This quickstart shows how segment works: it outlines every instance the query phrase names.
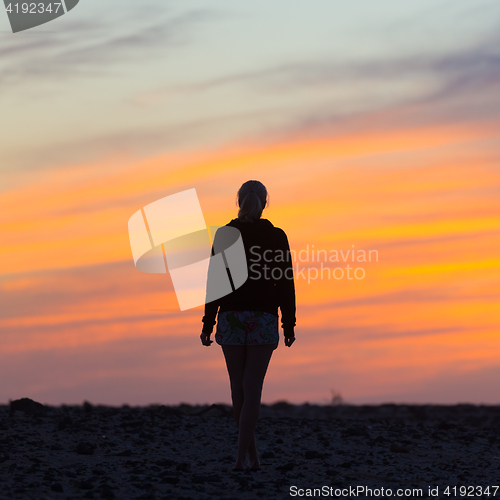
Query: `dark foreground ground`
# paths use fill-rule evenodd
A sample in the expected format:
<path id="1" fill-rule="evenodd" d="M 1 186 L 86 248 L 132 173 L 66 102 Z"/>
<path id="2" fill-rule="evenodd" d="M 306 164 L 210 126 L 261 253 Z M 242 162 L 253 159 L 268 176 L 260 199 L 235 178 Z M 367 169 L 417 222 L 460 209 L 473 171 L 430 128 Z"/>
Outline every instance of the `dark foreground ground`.
<path id="1" fill-rule="evenodd" d="M 295 406 L 282 403 L 262 407 L 257 433 L 263 471 L 256 472 L 232 472 L 236 449 L 237 431 L 228 406 L 181 406 L 118 407 L 94 406 L 86 402 L 80 406 L 43 406 L 29 400 L 17 400 L 0 406 L 0 499 L 194 499 L 371 498 L 500 498 L 500 406 L 457 405 L 453 406 L 405 405 L 351 406 Z"/>

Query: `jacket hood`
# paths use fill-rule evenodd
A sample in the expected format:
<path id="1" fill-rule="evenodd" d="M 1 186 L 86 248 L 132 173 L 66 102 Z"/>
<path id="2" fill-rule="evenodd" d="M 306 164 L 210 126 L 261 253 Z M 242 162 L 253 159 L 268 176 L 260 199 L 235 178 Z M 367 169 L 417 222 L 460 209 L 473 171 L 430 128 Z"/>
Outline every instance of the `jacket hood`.
<path id="1" fill-rule="evenodd" d="M 260 218 L 255 220 L 252 222 L 245 222 L 241 221 L 237 218 L 230 221 L 227 225 L 229 226 L 236 227 L 237 229 L 258 227 L 261 228 L 273 228 L 274 226 L 268 219 L 264 219 Z"/>

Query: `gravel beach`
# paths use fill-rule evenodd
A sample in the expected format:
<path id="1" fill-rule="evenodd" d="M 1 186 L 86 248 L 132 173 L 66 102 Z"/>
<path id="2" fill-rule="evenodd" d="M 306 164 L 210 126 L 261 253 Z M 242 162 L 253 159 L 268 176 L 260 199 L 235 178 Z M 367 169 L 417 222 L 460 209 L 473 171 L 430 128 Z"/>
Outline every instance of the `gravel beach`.
<path id="1" fill-rule="evenodd" d="M 237 438 L 237 428 L 228 405 L 197 406 L 183 405 L 172 407 L 157 405 L 143 407 L 93 405 L 85 401 L 82 405 L 47 406 L 23 397 L 0 407 L 0 499 L 13 499 L 270 499 L 327 497 L 379 498 L 389 496 L 409 498 L 500 498 L 500 406 L 455 405 L 451 406 L 419 405 L 292 405 L 284 402 L 262 406 L 257 429 L 257 440 L 261 456 L 262 471 L 233 472 Z"/>

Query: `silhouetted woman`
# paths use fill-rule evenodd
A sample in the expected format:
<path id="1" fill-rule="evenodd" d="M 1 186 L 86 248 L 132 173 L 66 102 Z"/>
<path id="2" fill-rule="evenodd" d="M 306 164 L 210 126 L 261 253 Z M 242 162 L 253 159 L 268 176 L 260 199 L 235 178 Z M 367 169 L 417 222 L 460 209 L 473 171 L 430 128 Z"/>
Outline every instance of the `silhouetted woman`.
<path id="1" fill-rule="evenodd" d="M 279 342 L 278 307 L 281 311 L 281 320 L 286 346 L 291 346 L 295 339 L 294 333 L 296 308 L 292 261 L 287 237 L 284 231 L 274 226 L 269 220 L 261 218 L 262 211 L 269 202 L 266 187 L 258 181 L 250 180 L 242 185 L 237 194 L 239 208 L 238 217 L 226 225 L 240 230 L 247 261 L 248 278 L 243 285 L 224 297 L 206 304 L 201 337 L 203 345 L 210 346 L 210 338 L 217 315 L 216 342 L 222 347 L 229 375 L 234 416 L 239 429 L 238 448 L 234 470 L 259 470 L 260 466 L 254 431 L 259 416 L 263 383 L 270 359 Z"/>

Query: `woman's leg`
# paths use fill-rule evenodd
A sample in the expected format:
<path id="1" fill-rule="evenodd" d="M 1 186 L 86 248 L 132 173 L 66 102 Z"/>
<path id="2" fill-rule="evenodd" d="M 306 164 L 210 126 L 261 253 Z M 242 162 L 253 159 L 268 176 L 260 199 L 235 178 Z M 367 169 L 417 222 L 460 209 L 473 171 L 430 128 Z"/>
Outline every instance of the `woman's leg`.
<path id="1" fill-rule="evenodd" d="M 233 413 L 239 429 L 238 452 L 235 467 L 244 469 L 247 450 L 250 457 L 250 467 L 256 469 L 259 465 L 254 431 L 259 416 L 261 396 L 264 379 L 271 356 L 275 346 L 270 345 L 238 346 L 222 345 L 223 350 L 230 379 Z"/>
<path id="2" fill-rule="evenodd" d="M 239 423 L 239 418 L 243 401 L 243 382 L 245 365 L 246 351 L 246 346 L 234 345 L 222 345 L 222 347 L 230 380 L 231 394 L 233 405 L 233 411 L 236 422 Z"/>
<path id="3" fill-rule="evenodd" d="M 231 395 L 233 406 L 233 414 L 239 429 L 240 416 L 244 398 L 243 386 L 246 352 L 246 346 L 234 345 L 222 345 L 222 348 L 224 355 L 228 372 L 230 379 Z M 238 459 L 234 467 L 240 468 L 244 468 L 246 461 L 238 462 Z"/>
<path id="4" fill-rule="evenodd" d="M 237 463 L 244 463 L 247 451 L 249 453 L 250 459 L 249 468 L 259 468 L 259 463 L 255 439 L 255 429 L 260 411 L 261 397 L 264 379 L 275 345 L 251 345 L 246 347 L 246 354 L 243 378 L 243 390 L 244 398 L 240 413 L 239 424 L 239 437 L 238 444 Z"/>

